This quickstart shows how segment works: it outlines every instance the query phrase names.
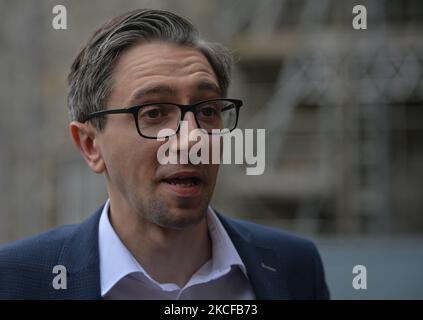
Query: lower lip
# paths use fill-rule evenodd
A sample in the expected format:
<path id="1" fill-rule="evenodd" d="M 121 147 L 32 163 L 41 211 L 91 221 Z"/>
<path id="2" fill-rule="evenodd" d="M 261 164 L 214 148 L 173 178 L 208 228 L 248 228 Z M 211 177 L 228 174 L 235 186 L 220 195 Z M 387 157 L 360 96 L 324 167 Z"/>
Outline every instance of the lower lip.
<path id="1" fill-rule="evenodd" d="M 187 186 L 180 184 L 172 184 L 164 182 L 161 184 L 163 185 L 169 190 L 170 190 L 180 196 L 185 197 L 193 197 L 199 195 L 201 190 L 201 184 L 191 185 L 193 186 Z"/>

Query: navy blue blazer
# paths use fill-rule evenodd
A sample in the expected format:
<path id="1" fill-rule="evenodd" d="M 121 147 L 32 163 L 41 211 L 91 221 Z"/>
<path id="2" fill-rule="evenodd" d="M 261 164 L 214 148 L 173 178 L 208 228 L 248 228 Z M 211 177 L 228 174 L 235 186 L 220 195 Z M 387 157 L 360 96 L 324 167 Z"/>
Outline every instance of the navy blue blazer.
<path id="1" fill-rule="evenodd" d="M 32 237 L 9 244 L 0 247 L 0 299 L 101 299 L 98 238 L 98 227 L 102 208 L 99 208 L 95 213 L 80 224 L 60 227 Z M 277 230 L 248 222 L 225 217 L 218 213 L 218 217 L 227 231 L 247 269 L 248 275 L 257 299 L 329 299 L 329 294 L 319 253 L 312 242 Z M 67 271 L 67 288 L 56 290 L 53 286 L 53 278 L 58 275 L 52 272 L 55 265 L 64 265 Z"/>

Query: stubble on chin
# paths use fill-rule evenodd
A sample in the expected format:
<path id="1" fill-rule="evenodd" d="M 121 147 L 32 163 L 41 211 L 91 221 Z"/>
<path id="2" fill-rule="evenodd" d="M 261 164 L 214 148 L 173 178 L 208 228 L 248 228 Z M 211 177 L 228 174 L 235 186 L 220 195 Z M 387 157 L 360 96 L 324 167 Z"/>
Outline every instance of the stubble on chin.
<path id="1" fill-rule="evenodd" d="M 137 204 L 137 214 L 142 218 L 161 227 L 177 230 L 182 230 L 200 223 L 206 216 L 209 204 L 207 200 L 203 199 L 197 207 L 197 209 L 191 209 L 192 204 L 190 200 L 183 200 L 179 201 L 177 208 L 171 208 L 165 201 L 156 199 L 150 199 L 148 200 Z"/>

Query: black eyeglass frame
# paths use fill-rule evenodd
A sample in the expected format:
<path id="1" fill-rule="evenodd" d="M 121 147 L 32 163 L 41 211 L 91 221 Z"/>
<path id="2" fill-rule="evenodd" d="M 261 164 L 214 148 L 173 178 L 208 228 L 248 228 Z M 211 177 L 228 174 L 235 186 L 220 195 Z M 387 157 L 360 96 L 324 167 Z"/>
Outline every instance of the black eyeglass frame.
<path id="1" fill-rule="evenodd" d="M 239 114 L 239 109 L 243 106 L 243 101 L 238 99 L 229 99 L 221 98 L 219 99 L 214 99 L 202 101 L 198 102 L 194 104 L 187 105 L 172 103 L 162 102 L 145 104 L 133 106 L 126 108 L 108 109 L 95 112 L 88 114 L 82 121 L 83 123 L 94 118 L 102 116 L 109 114 L 132 114 L 135 122 L 137 131 L 141 137 L 149 139 L 158 139 L 158 137 L 152 137 L 143 135 L 139 127 L 138 118 L 138 113 L 140 109 L 146 107 L 150 106 L 171 105 L 177 106 L 181 111 L 181 118 L 175 133 L 176 135 L 180 129 L 180 123 L 184 118 L 185 114 L 190 111 L 194 114 L 194 117 L 198 128 L 205 130 L 207 134 L 212 135 L 213 133 L 206 130 L 201 127 L 197 118 L 196 114 L 196 110 L 198 106 L 209 102 L 222 101 L 227 101 L 233 103 L 236 109 L 236 118 L 234 126 L 229 131 L 229 132 L 233 131 L 236 127 L 238 122 Z M 222 109 L 223 111 L 233 107 L 229 106 Z M 162 138 L 167 138 L 167 136 Z"/>

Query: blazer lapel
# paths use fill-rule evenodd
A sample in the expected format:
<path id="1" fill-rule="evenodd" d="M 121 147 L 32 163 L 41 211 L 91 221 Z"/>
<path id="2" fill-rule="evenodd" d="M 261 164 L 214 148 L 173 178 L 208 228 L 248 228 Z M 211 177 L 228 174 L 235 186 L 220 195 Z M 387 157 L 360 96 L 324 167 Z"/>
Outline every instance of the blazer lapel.
<path id="1" fill-rule="evenodd" d="M 246 267 L 249 279 L 255 293 L 257 299 L 289 299 L 289 293 L 285 277 L 285 272 L 282 265 L 277 260 L 277 254 L 273 249 L 257 244 L 253 236 L 249 230 L 237 224 L 217 213 L 217 214 L 238 252 L 242 260 Z"/>

